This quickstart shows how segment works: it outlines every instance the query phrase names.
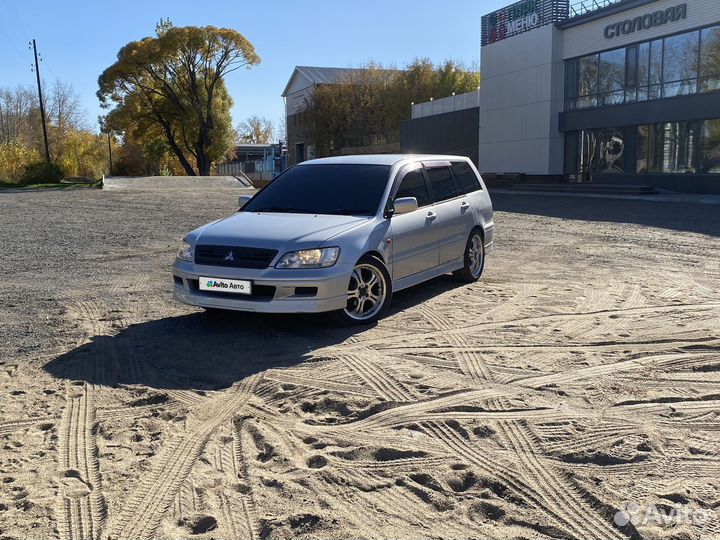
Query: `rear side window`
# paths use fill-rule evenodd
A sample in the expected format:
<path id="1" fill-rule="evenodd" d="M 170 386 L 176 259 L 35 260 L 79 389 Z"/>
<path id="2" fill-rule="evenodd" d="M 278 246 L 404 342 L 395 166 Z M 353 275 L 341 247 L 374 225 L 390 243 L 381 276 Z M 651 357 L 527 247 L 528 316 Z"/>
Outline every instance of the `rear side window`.
<path id="1" fill-rule="evenodd" d="M 459 190 L 463 193 L 468 193 L 482 189 L 481 188 L 476 175 L 476 174 L 467 162 L 452 162 L 452 170 L 457 182 Z"/>
<path id="2" fill-rule="evenodd" d="M 425 179 L 421 169 L 409 172 L 405 175 L 402 180 L 397 193 L 396 198 L 409 197 L 414 197 L 417 199 L 419 207 L 425 206 L 430 203 L 430 197 Z"/>
<path id="3" fill-rule="evenodd" d="M 434 167 L 426 169 L 436 202 L 438 202 L 453 198 L 458 195 L 451 171 L 449 167 Z"/>

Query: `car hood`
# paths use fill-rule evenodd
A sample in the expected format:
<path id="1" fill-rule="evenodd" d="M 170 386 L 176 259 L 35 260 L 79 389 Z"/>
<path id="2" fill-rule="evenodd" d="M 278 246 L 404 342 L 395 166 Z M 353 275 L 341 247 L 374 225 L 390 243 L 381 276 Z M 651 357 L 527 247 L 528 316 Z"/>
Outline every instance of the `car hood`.
<path id="1" fill-rule="evenodd" d="M 318 247 L 336 235 L 369 221 L 369 217 L 282 213 L 258 213 L 241 211 L 227 218 L 206 225 L 194 231 L 188 236 L 188 240 L 195 244 L 224 245 L 277 249 L 298 249 Z"/>

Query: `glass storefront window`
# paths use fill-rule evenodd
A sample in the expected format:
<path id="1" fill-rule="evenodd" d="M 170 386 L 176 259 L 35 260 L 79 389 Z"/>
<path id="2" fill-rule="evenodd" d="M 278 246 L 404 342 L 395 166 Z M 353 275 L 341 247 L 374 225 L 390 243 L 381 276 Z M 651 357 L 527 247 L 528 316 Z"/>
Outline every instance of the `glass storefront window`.
<path id="1" fill-rule="evenodd" d="M 637 98 L 637 87 L 638 65 L 638 46 L 629 46 L 626 51 L 625 72 L 625 102 L 634 102 Z"/>
<path id="2" fill-rule="evenodd" d="M 579 83 L 578 84 L 578 108 L 585 108 L 597 106 L 598 74 L 598 55 L 590 55 L 592 56 L 583 57 L 578 60 Z"/>
<path id="3" fill-rule="evenodd" d="M 711 91 L 720 91 L 720 25 L 699 31 L 693 31 L 652 41 L 635 44 L 605 52 L 567 60 L 566 67 L 565 102 L 567 110 L 658 99 Z"/>
<path id="4" fill-rule="evenodd" d="M 693 122 L 672 122 L 663 125 L 663 136 L 662 173 L 693 173 L 697 172 L 697 155 L 698 133 L 698 125 Z"/>
<path id="5" fill-rule="evenodd" d="M 699 172 L 709 174 L 716 174 L 720 173 L 720 120 L 705 120 L 702 124 L 700 151 L 700 161 Z"/>
<path id="6" fill-rule="evenodd" d="M 697 88 L 699 43 L 699 32 L 691 32 L 664 39 L 663 82 L 663 97 L 670 97 L 695 93 Z"/>
<path id="7" fill-rule="evenodd" d="M 636 173 L 646 173 L 649 169 L 649 154 L 650 132 L 651 125 L 641 125 L 637 127 L 638 131 L 637 135 L 636 166 Z"/>
<path id="8" fill-rule="evenodd" d="M 568 174 L 592 175 L 625 173 L 630 174 L 720 174 L 720 118 L 702 121 L 675 122 L 652 124 L 621 128 L 591 129 L 566 134 L 566 144 L 565 169 Z"/>
<path id="9" fill-rule="evenodd" d="M 606 174 L 613 173 L 621 173 L 625 171 L 624 158 L 625 160 L 625 144 L 623 132 L 619 130 L 611 129 L 605 129 L 597 131 L 598 143 L 598 160 L 595 172 Z"/>
<path id="10" fill-rule="evenodd" d="M 663 124 L 653 124 L 648 126 L 648 132 L 649 136 L 648 141 L 648 173 L 662 173 L 663 151 Z"/>
<path id="11" fill-rule="evenodd" d="M 700 40 L 700 70 L 699 91 L 702 92 L 720 90 L 720 27 L 716 27 L 702 30 Z"/>
<path id="12" fill-rule="evenodd" d="M 625 65 L 626 57 L 626 51 L 624 48 L 602 53 L 599 57 L 599 105 L 618 104 L 624 102 L 625 92 L 624 93 L 626 69 Z"/>
<path id="13" fill-rule="evenodd" d="M 637 84 L 638 88 L 637 93 L 637 100 L 640 101 L 648 100 L 649 71 L 650 45 L 649 43 L 643 43 L 638 46 L 637 73 Z"/>
<path id="14" fill-rule="evenodd" d="M 648 99 L 657 99 L 661 97 L 662 67 L 663 62 L 662 57 L 663 45 L 662 40 L 657 40 L 650 43 L 649 62 L 649 80 Z"/>
<path id="15" fill-rule="evenodd" d="M 565 109 L 570 110 L 575 109 L 577 105 L 578 87 L 578 75 L 579 65 L 578 59 L 567 60 L 565 64 Z"/>

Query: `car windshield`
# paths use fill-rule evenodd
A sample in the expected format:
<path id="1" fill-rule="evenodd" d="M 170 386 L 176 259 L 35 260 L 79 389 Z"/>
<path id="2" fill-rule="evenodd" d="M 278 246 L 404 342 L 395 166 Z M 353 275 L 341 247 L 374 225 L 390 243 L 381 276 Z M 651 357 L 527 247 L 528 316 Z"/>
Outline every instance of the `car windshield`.
<path id="1" fill-rule="evenodd" d="M 389 178 L 390 166 L 369 164 L 308 164 L 293 167 L 279 176 L 247 203 L 242 211 L 257 212 L 276 212 L 372 216 L 377 212 Z"/>

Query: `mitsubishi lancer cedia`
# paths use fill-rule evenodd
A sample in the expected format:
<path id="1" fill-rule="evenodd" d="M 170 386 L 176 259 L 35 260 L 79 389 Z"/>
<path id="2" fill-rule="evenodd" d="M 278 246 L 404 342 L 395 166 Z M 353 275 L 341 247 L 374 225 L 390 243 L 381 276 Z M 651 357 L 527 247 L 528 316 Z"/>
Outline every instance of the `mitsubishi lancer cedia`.
<path id="1" fill-rule="evenodd" d="M 492 204 L 484 184 L 473 163 L 466 157 L 435 155 L 374 155 L 325 158 L 304 162 L 285 171 L 253 196 L 240 196 L 240 210 L 232 216 L 205 225 L 189 233 L 181 243 L 173 269 L 175 299 L 202 308 L 281 313 L 336 312 L 346 323 L 365 324 L 375 321 L 389 304 L 392 293 L 449 272 L 466 283 L 478 280 L 493 244 Z"/>

